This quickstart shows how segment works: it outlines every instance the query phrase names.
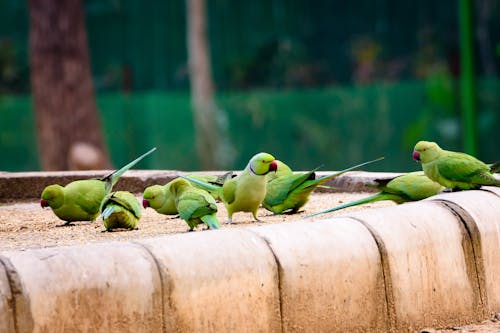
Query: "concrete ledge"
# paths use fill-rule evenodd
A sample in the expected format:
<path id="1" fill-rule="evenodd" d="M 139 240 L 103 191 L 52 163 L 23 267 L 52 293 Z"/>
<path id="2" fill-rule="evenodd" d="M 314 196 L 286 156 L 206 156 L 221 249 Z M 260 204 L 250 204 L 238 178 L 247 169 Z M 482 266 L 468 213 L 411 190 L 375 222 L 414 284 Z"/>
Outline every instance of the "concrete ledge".
<path id="1" fill-rule="evenodd" d="M 112 170 L 103 170 L 99 171 L 72 171 L 50 172 L 0 172 L 0 202 L 23 199 L 30 199 L 39 198 L 41 193 L 46 186 L 53 184 L 59 184 L 63 186 L 73 181 L 82 179 L 101 178 L 112 172 Z M 126 190 L 135 193 L 142 193 L 146 187 L 156 184 L 165 184 L 173 179 L 179 174 L 196 173 L 222 175 L 225 171 L 184 172 L 173 170 L 129 170 L 121 177 L 119 182 L 115 185 L 115 190 Z M 374 179 L 384 177 L 392 177 L 400 174 L 392 173 L 386 173 L 364 172 L 352 171 L 327 182 L 325 185 L 332 186 L 332 189 L 318 189 L 318 191 L 336 191 L 353 192 L 362 191 L 371 192 L 375 190 L 364 185 L 368 182 L 372 182 Z M 331 174 L 333 172 L 319 172 L 318 175 L 324 175 Z"/>
<path id="2" fill-rule="evenodd" d="M 262 239 L 244 229 L 200 232 L 138 241 L 153 254 L 159 265 L 163 283 L 165 332 L 281 332 L 278 275 L 276 264 L 272 253 Z"/>
<path id="3" fill-rule="evenodd" d="M 482 297 L 487 307 L 487 311 L 491 313 L 498 311 L 500 308 L 500 267 L 499 263 L 500 253 L 500 197 L 490 191 L 492 188 L 488 190 L 460 192 L 439 195 L 428 199 L 440 203 L 452 210 L 461 217 L 473 242 L 473 248 Z"/>
<path id="4" fill-rule="evenodd" d="M 366 209 L 349 215 L 310 222 L 295 222 L 255 227 L 246 227 L 182 234 L 125 242 L 109 242 L 97 244 L 0 253 L 0 332 L 62 331 L 157 332 L 311 331 L 318 332 L 412 332 L 427 326 L 441 327 L 481 321 L 492 312 L 500 312 L 500 196 L 496 187 L 482 190 L 443 194 L 418 202 L 376 209 Z"/>
<path id="5" fill-rule="evenodd" d="M 271 248 L 279 265 L 283 332 L 385 332 L 390 327 L 386 315 L 387 309 L 383 273 L 377 245 L 366 228 L 359 222 L 347 219 L 336 219 L 330 223 L 321 223 L 299 222 L 286 225 L 274 225 L 267 227 L 254 227 L 249 229 L 264 238 Z M 360 311 L 364 314 L 360 321 Z"/>
<path id="6" fill-rule="evenodd" d="M 382 209 L 366 210 L 348 215 L 363 223 L 372 233 L 381 249 L 390 312 L 394 311 L 391 320 L 396 331 L 413 331 L 423 327 L 442 327 L 476 321 L 484 315 L 481 300 L 479 286 L 470 239 L 460 220 L 449 210 L 433 202 L 418 202 Z"/>
<path id="7" fill-rule="evenodd" d="M 9 263 L 18 275 L 21 290 L 14 298 L 17 333 L 26 332 L 73 332 L 99 330 L 105 332 L 158 332 L 162 330 L 160 280 L 155 263 L 147 251 L 138 245 L 114 242 L 104 244 L 84 246 L 53 248 L 22 252 L 2 252 L 1 261 Z"/>
<path id="8" fill-rule="evenodd" d="M 0 261 L 0 332 L 15 332 L 14 311 L 13 301 L 13 297 L 10 286 L 9 280 L 4 266 Z"/>

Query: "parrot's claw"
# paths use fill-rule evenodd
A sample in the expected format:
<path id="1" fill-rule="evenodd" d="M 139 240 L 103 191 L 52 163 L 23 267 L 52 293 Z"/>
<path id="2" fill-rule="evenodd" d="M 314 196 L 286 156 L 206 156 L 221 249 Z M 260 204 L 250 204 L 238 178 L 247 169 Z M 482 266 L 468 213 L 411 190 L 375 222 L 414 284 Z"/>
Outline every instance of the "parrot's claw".
<path id="1" fill-rule="evenodd" d="M 228 224 L 232 224 L 232 219 L 228 219 L 225 223 Z"/>

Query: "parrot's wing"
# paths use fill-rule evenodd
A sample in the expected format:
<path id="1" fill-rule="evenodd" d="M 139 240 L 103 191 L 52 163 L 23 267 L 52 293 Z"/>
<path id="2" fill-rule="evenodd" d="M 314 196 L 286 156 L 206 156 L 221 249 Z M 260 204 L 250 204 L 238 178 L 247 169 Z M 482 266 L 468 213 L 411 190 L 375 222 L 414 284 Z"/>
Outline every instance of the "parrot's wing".
<path id="1" fill-rule="evenodd" d="M 226 181 L 223 186 L 222 188 L 223 192 L 223 199 L 227 204 L 231 204 L 235 199 L 235 195 L 237 184 L 237 178 L 233 178 L 231 179 Z"/>
<path id="2" fill-rule="evenodd" d="M 199 202 L 195 199 L 183 196 L 183 197 L 179 199 L 177 206 L 180 218 L 184 220 L 188 220 L 192 218 L 192 216 L 195 211 L 199 206 Z"/>
<path id="3" fill-rule="evenodd" d="M 304 182 L 309 179 L 314 179 L 315 174 L 314 170 L 306 173 L 299 173 L 286 175 L 277 178 L 267 184 L 266 201 L 267 204 L 273 206 L 282 203 L 286 199 L 290 192 L 291 192 Z"/>
<path id="4" fill-rule="evenodd" d="M 498 173 L 500 170 L 500 161 L 496 161 L 498 162 L 493 163 L 487 166 L 491 167 L 490 168 L 490 172 L 493 173 Z"/>
<path id="5" fill-rule="evenodd" d="M 86 180 L 76 181 L 69 184 L 65 187 L 65 195 L 68 199 L 68 201 L 72 201 L 80 207 L 84 211 L 90 214 L 97 214 L 100 210 L 101 204 L 105 195 L 105 190 L 102 181 L 94 179 L 90 180 Z"/>
<path id="6" fill-rule="evenodd" d="M 109 200 L 123 207 L 129 211 L 132 212 L 135 217 L 140 218 L 141 216 L 141 207 L 138 201 L 135 197 L 134 195 L 129 192 L 123 191 L 116 191 L 118 192 L 114 192 L 111 196 Z"/>
<path id="7" fill-rule="evenodd" d="M 489 168 L 485 164 L 471 156 L 464 154 L 456 153 L 454 154 L 448 154 L 440 157 L 437 164 L 438 172 L 442 177 L 456 181 L 463 182 L 469 182 L 474 181 L 474 178 L 479 177 L 481 178 L 485 171 L 489 173 Z"/>

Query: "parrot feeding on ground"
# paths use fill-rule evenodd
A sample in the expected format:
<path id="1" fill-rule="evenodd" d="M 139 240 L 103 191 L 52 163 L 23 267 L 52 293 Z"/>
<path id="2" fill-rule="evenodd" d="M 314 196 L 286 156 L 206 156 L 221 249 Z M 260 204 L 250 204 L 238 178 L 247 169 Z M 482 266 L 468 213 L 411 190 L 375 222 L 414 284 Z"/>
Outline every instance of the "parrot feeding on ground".
<path id="1" fill-rule="evenodd" d="M 225 223 L 232 223 L 232 217 L 235 212 L 251 212 L 256 221 L 260 221 L 257 216 L 258 209 L 265 197 L 266 193 L 266 174 L 272 171 L 277 171 L 278 167 L 274 157 L 267 153 L 262 152 L 257 154 L 252 157 L 243 171 L 237 176 L 224 182 L 223 186 L 219 187 L 184 176 L 180 176 L 198 185 L 209 191 L 217 192 L 227 210 L 229 220 Z"/>
<path id="2" fill-rule="evenodd" d="M 319 186 L 323 184 L 327 181 L 344 173 L 361 167 L 383 159 L 383 157 L 363 163 L 354 166 L 335 173 L 331 175 L 315 178 L 315 169 L 306 173 L 293 173 L 291 169 L 284 163 L 277 160 L 278 168 L 278 172 L 267 174 L 267 190 L 263 205 L 266 209 L 276 214 L 281 214 L 289 210 L 294 214 L 307 203 L 310 194 Z"/>
<path id="3" fill-rule="evenodd" d="M 486 164 L 472 156 L 464 153 L 449 151 L 442 149 L 435 142 L 421 141 L 416 144 L 412 155 L 414 160 L 421 162 L 423 171 L 427 177 L 454 191 L 459 190 L 479 189 L 482 185 L 491 186 L 500 186 L 500 180 L 496 179 L 492 173 L 498 170 L 499 162 L 489 165 Z"/>
<path id="4" fill-rule="evenodd" d="M 175 179 L 164 185 L 155 185 L 147 187 L 144 191 L 142 204 L 144 208 L 150 207 L 160 214 L 169 215 L 177 215 L 178 213 L 173 195 L 170 191 L 171 184 Z M 224 182 L 232 177 L 233 177 L 232 172 L 228 172 L 221 176 L 197 174 L 188 175 L 188 177 L 199 180 L 221 187 Z M 218 194 L 213 192 L 209 192 L 215 199 L 219 199 Z M 196 187 L 200 188 L 200 185 L 192 184 Z"/>
<path id="5" fill-rule="evenodd" d="M 153 152 L 157 148 L 154 148 L 123 167 L 101 179 L 91 179 L 74 181 L 68 184 L 64 187 L 56 184 L 50 185 L 43 190 L 40 203 L 43 208 L 50 207 L 56 216 L 62 220 L 66 221 L 65 225 L 75 221 L 94 221 L 99 214 L 103 200 L 107 194 L 111 193 L 113 187 L 116 183 L 121 175 L 132 167 L 145 157 Z"/>
<path id="6" fill-rule="evenodd" d="M 187 222 L 191 232 L 199 223 L 204 223 L 211 229 L 218 229 L 220 226 L 219 222 L 216 216 L 217 209 L 217 205 L 214 198 L 206 191 L 195 187 L 188 181 L 181 178 L 177 178 L 171 182 L 169 190 L 172 194 L 175 201 L 175 205 L 180 217 Z"/>
<path id="7" fill-rule="evenodd" d="M 444 189 L 440 184 L 431 180 L 422 171 L 418 171 L 387 179 L 375 179 L 376 185 L 367 184 L 367 186 L 380 190 L 380 192 L 371 196 L 364 198 L 313 214 L 306 216 L 306 218 L 339 210 L 349 207 L 379 201 L 390 200 L 398 204 L 411 201 L 416 201 L 424 199 L 437 194 Z"/>
<path id="8" fill-rule="evenodd" d="M 117 228 L 136 229 L 137 223 L 141 216 L 141 208 L 140 204 L 134 195 L 127 191 L 116 191 L 118 192 L 113 192 L 106 196 L 103 203 L 101 217 L 102 217 L 104 226 L 107 232 Z"/>

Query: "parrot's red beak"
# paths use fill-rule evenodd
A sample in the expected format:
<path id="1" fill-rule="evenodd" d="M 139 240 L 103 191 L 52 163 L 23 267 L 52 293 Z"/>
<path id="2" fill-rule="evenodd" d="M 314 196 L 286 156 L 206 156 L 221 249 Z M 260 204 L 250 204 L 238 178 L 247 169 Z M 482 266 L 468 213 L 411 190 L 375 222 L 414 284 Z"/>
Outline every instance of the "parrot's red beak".
<path id="1" fill-rule="evenodd" d="M 278 168 L 278 166 L 276 162 L 277 161 L 272 161 L 269 166 L 269 172 L 272 171 L 276 172 Z"/>
<path id="2" fill-rule="evenodd" d="M 419 152 L 415 151 L 414 150 L 412 156 L 415 161 L 420 161 L 420 156 Z"/>
<path id="3" fill-rule="evenodd" d="M 143 199 L 142 204 L 144 208 L 146 208 L 150 207 L 149 201 L 145 199 Z"/>
<path id="4" fill-rule="evenodd" d="M 40 203 L 41 207 L 44 208 L 49 206 L 48 202 L 46 200 L 42 199 L 41 198 Z"/>

